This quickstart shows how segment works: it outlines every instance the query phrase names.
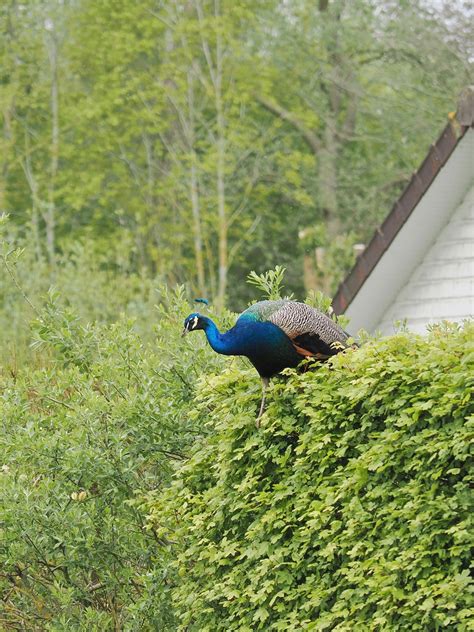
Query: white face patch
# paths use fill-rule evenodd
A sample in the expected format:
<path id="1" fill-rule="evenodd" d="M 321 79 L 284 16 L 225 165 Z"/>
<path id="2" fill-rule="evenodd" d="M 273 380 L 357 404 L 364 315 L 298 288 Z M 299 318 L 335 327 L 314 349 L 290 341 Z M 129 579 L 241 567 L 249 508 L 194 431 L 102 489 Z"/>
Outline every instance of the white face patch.
<path id="1" fill-rule="evenodd" d="M 192 321 L 191 325 L 191 329 L 193 329 L 197 326 L 198 322 L 198 318 L 199 317 L 195 316 Z"/>

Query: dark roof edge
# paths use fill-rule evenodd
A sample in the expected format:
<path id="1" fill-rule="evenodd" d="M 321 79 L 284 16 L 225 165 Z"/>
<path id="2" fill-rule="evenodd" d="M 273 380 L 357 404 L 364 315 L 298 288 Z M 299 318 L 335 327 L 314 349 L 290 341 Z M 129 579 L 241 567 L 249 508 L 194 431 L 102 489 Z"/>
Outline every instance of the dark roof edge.
<path id="1" fill-rule="evenodd" d="M 471 87 L 466 89 L 461 98 L 458 112 L 448 123 L 435 144 L 431 148 L 421 166 L 413 175 L 410 181 L 381 226 L 377 229 L 368 245 L 358 258 L 353 268 L 340 285 L 333 299 L 332 305 L 335 313 L 340 314 L 344 313 L 377 264 L 434 180 L 440 170 L 449 158 L 460 140 L 466 132 L 474 123 L 474 89 Z M 468 114 L 466 117 L 466 101 Z"/>

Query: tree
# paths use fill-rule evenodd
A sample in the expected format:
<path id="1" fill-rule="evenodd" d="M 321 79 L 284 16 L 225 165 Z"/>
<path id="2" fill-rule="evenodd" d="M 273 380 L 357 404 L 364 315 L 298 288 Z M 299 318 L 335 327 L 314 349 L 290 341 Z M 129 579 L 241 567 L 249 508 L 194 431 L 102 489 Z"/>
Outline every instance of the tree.
<path id="1" fill-rule="evenodd" d="M 361 238 L 366 238 L 374 220 L 381 217 L 380 193 L 388 201 L 405 181 L 416 162 L 409 163 L 398 147 L 405 151 L 408 146 L 414 156 L 422 156 L 425 148 L 420 139 L 436 135 L 436 109 L 443 100 L 446 114 L 448 97 L 452 100 L 460 85 L 460 73 L 454 70 L 459 61 L 459 52 L 449 46 L 442 26 L 417 3 L 401 8 L 399 4 L 334 1 L 321 1 L 316 9 L 313 2 L 302 1 L 281 5 L 277 26 L 278 37 L 269 42 L 273 47 L 269 56 L 277 67 L 273 75 L 277 81 L 270 81 L 255 96 L 258 102 L 298 137 L 315 159 L 315 212 L 311 224 L 320 224 L 315 233 L 311 225 L 303 231 L 307 245 L 311 245 L 310 235 L 315 235 L 314 245 L 330 249 L 342 234 L 354 227 Z M 321 255 L 318 262 L 321 274 L 319 282 L 326 291 L 331 291 L 335 275 Z M 437 76 L 443 78 L 444 87 L 427 99 L 422 87 Z M 417 131 L 410 139 L 400 135 L 402 127 Z M 363 205 L 364 218 L 354 206 L 354 192 L 360 199 L 356 205 Z M 378 193 L 376 214 L 367 206 L 373 206 L 372 194 Z M 407 112 L 407 102 L 414 105 Z"/>
<path id="2" fill-rule="evenodd" d="M 37 258 L 59 259 L 79 241 L 89 241 L 105 265 L 156 275 L 172 284 L 186 281 L 194 292 L 241 307 L 252 295 L 241 281 L 252 268 L 261 271 L 278 263 L 287 267 L 290 289 L 301 295 L 303 261 L 314 284 L 330 293 L 352 262 L 352 244 L 368 239 L 454 107 L 460 87 L 469 82 L 468 31 L 462 12 L 449 7 L 436 16 L 421 3 L 327 0 L 315 4 L 306 0 L 228 3 L 224 0 L 174 0 L 170 2 L 114 0 L 98 3 L 87 0 L 60 4 L 47 0 L 20 3 L 11 0 L 0 9 L 2 79 L 0 85 L 2 121 L 0 172 L 0 203 L 34 245 Z"/>

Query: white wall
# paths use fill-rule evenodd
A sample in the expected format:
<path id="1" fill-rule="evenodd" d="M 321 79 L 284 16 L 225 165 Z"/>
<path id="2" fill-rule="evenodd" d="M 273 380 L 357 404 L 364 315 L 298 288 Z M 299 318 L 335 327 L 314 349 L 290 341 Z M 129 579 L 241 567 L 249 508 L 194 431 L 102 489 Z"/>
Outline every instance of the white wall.
<path id="1" fill-rule="evenodd" d="M 459 322 L 474 315 L 474 185 L 473 185 L 420 263 L 415 269 L 405 285 L 385 312 L 375 328 L 387 336 L 394 332 L 394 322 L 406 319 L 409 330 L 424 333 L 427 324 L 440 321 L 445 319 Z"/>
<path id="2" fill-rule="evenodd" d="M 472 276 L 472 263 L 474 240 L 468 238 L 468 230 L 472 228 L 472 191 L 470 201 L 466 198 L 474 183 L 474 128 L 470 128 L 458 143 L 450 157 L 440 170 L 414 210 L 400 229 L 349 305 L 345 313 L 350 319 L 348 330 L 354 335 L 361 328 L 371 332 L 381 329 L 385 335 L 393 332 L 393 321 L 408 318 L 413 329 L 424 332 L 425 324 L 447 316 L 456 317 L 454 311 L 466 310 L 465 289 L 450 287 L 456 285 L 466 286 L 464 275 L 468 267 Z M 451 253 L 450 258 L 441 245 L 441 259 L 449 259 L 438 266 L 433 261 L 433 267 L 439 267 L 433 278 L 417 278 L 417 272 L 445 230 L 460 206 L 464 207 L 465 221 L 461 221 L 458 227 L 454 227 L 454 236 L 444 238 Z M 445 283 L 444 289 L 433 283 L 437 273 Z M 439 298 L 429 300 L 429 292 L 439 293 Z M 394 308 L 402 301 L 408 301 L 401 310 Z M 419 284 L 416 288 L 411 286 L 416 277 Z M 472 301 L 467 310 L 473 315 Z M 464 309 L 459 305 L 464 300 Z M 449 244 L 453 239 L 457 243 Z M 426 303 L 425 308 L 419 303 Z"/>

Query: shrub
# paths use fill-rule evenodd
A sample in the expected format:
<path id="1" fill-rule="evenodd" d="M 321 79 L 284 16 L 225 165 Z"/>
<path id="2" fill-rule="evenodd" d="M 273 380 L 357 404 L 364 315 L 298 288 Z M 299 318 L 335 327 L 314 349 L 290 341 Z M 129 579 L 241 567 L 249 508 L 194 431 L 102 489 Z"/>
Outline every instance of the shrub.
<path id="1" fill-rule="evenodd" d="M 161 299 L 156 290 L 160 279 L 153 279 L 119 268 L 94 253 L 90 243 L 77 244 L 59 257 L 56 267 L 52 268 L 44 259 L 37 260 L 34 251 L 27 241 L 19 239 L 14 235 L 2 240 L 2 225 L 0 216 L 0 328 L 2 335 L 0 342 L 0 363 L 14 368 L 32 360 L 29 345 L 31 336 L 30 323 L 35 317 L 34 309 L 41 313 L 48 300 L 48 293 L 53 287 L 56 306 L 73 311 L 75 315 L 83 321 L 110 324 L 117 321 L 122 313 L 133 320 L 133 327 L 145 340 L 149 340 L 152 329 L 149 325 L 157 315 L 153 305 Z M 23 300 L 25 294 L 30 302 Z"/>
<path id="2" fill-rule="evenodd" d="M 258 630 L 467 630 L 470 611 L 469 545 L 472 522 L 467 461 L 473 418 L 472 398 L 474 346 L 474 328 L 469 324 L 462 330 L 447 326 L 435 328 L 427 338 L 405 333 L 365 344 L 361 349 L 338 355 L 323 367 L 299 374 L 289 371 L 285 378 L 273 380 L 260 430 L 254 426 L 260 392 L 255 373 L 230 369 L 202 383 L 194 416 L 197 424 L 207 423 L 210 430 L 195 446 L 192 457 L 182 465 L 169 489 L 149 496 L 150 526 L 162 540 L 175 542 L 168 547 L 175 571 L 173 598 L 182 629 L 199 631 Z"/>
<path id="3" fill-rule="evenodd" d="M 168 601 L 167 562 L 162 540 L 151 530 L 145 530 L 146 515 L 136 501 L 145 493 L 167 485 L 176 463 L 183 460 L 192 441 L 206 430 L 189 417 L 188 410 L 192 406 L 195 375 L 218 370 L 222 359 L 208 351 L 203 340 L 195 339 L 192 348 L 181 343 L 180 334 L 184 317 L 190 311 L 181 288 L 174 295 L 162 289 L 159 310 L 155 310 L 154 343 L 147 346 L 134 331 L 134 322 L 122 320 L 112 325 L 83 324 L 71 309 L 61 308 L 53 293 L 34 328 L 35 346 L 54 350 L 48 354 L 42 351 L 42 368 L 23 366 L 14 371 L 0 368 L 0 612 L 0 628 L 30 630 L 175 630 L 173 614 Z"/>

